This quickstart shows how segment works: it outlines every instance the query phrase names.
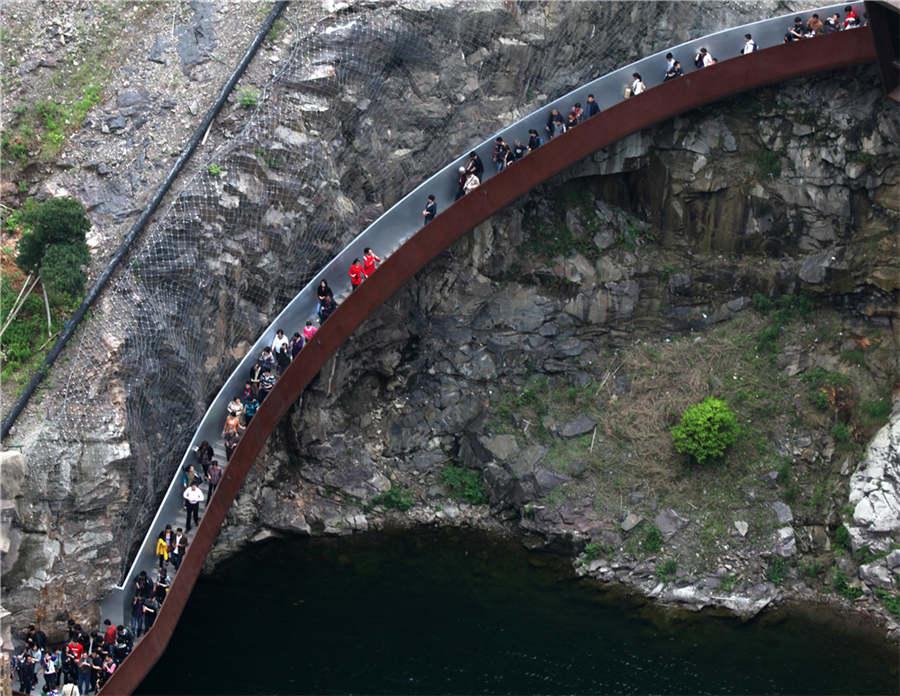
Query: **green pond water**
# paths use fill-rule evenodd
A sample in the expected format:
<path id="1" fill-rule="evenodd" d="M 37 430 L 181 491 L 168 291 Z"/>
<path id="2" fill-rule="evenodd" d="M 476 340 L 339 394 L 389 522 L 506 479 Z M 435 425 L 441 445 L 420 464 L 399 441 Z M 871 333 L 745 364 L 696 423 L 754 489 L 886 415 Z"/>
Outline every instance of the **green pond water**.
<path id="1" fill-rule="evenodd" d="M 565 561 L 476 533 L 437 531 L 376 534 L 337 539 L 278 539 L 251 547 L 199 580 L 168 650 L 143 684 L 140 694 L 863 694 L 900 693 L 897 650 L 875 632 L 839 618 L 827 609 L 773 612 L 748 623 L 728 617 L 667 612 L 644 605 L 575 578 Z"/>

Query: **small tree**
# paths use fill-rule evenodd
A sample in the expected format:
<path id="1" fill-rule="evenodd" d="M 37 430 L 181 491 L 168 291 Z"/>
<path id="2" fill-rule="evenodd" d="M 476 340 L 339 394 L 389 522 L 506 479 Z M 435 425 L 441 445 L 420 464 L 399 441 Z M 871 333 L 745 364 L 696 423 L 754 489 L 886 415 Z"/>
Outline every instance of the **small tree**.
<path id="1" fill-rule="evenodd" d="M 683 414 L 680 423 L 671 429 L 675 448 L 679 453 L 687 455 L 700 464 L 720 459 L 728 448 L 736 441 L 738 433 L 737 418 L 726 402 L 709 396 L 703 401 L 688 408 Z"/>
<path id="2" fill-rule="evenodd" d="M 91 260 L 86 244 L 55 244 L 48 247 L 44 255 L 40 270 L 41 278 L 50 300 L 54 305 L 59 307 L 72 305 L 80 300 L 86 281 L 84 267 Z"/>
<path id="3" fill-rule="evenodd" d="M 19 215 L 19 220 L 26 228 L 18 244 L 17 265 L 27 273 L 33 273 L 39 270 L 48 247 L 59 244 L 84 246 L 86 251 L 86 234 L 90 227 L 84 208 L 79 202 L 71 198 L 53 198 L 41 203 L 29 201 Z"/>

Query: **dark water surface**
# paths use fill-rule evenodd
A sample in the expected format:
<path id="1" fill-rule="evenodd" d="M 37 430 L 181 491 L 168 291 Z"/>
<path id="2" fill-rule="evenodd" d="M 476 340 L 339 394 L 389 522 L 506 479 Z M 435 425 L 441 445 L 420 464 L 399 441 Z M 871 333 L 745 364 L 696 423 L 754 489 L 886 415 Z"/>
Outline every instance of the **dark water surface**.
<path id="1" fill-rule="evenodd" d="M 758 694 L 900 693 L 897 650 L 871 632 L 849 626 L 827 611 L 771 614 L 750 624 L 722 617 L 675 614 L 638 605 L 574 579 L 564 562 L 477 534 L 452 531 L 368 535 L 335 540 L 275 539 L 245 551 L 199 581 L 167 652 L 142 686 L 141 694 L 569 694 L 573 693 Z"/>

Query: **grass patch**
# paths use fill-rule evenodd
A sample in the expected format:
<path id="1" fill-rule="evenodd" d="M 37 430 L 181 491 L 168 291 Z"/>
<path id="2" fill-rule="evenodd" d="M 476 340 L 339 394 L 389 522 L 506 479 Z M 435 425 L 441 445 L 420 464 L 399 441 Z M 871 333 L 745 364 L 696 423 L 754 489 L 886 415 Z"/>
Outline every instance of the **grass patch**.
<path id="1" fill-rule="evenodd" d="M 488 496 L 482 480 L 481 472 L 456 465 L 448 465 L 443 470 L 441 475 L 443 484 L 447 487 L 451 498 L 475 505 L 481 505 L 488 503 Z"/>
<path id="2" fill-rule="evenodd" d="M 656 526 L 650 526 L 647 529 L 641 542 L 641 548 L 648 553 L 658 553 L 662 548 L 664 540 L 662 533 Z"/>
<path id="3" fill-rule="evenodd" d="M 851 550 L 851 540 L 849 530 L 844 525 L 840 525 L 835 529 L 834 536 L 834 541 L 835 547 L 847 551 Z"/>
<path id="4" fill-rule="evenodd" d="M 891 592 L 882 588 L 874 588 L 874 594 L 887 611 L 896 617 L 900 617 L 900 594 Z"/>
<path id="5" fill-rule="evenodd" d="M 258 104 L 259 95 L 257 91 L 249 88 L 241 88 L 237 95 L 239 104 L 244 108 L 255 108 Z"/>
<path id="6" fill-rule="evenodd" d="M 845 573 L 839 569 L 835 569 L 832 577 L 832 581 L 831 585 L 834 592 L 840 596 L 848 600 L 853 601 L 859 598 L 863 595 L 863 591 L 860 587 L 851 586 Z"/>
<path id="7" fill-rule="evenodd" d="M 382 506 L 388 509 L 404 512 L 409 510 L 414 506 L 415 502 L 412 492 L 403 486 L 393 486 L 392 488 L 378 495 L 371 499 L 370 506 Z"/>
<path id="8" fill-rule="evenodd" d="M 860 413 L 864 421 L 869 425 L 879 425 L 885 422 L 891 414 L 892 408 L 892 404 L 889 398 L 878 399 L 863 401 L 860 405 Z"/>
<path id="9" fill-rule="evenodd" d="M 725 592 L 731 592 L 736 585 L 738 580 L 738 576 L 734 574 L 727 574 L 720 579 L 720 589 Z"/>
<path id="10" fill-rule="evenodd" d="M 675 578 L 677 573 L 678 565 L 676 559 L 666 559 L 657 565 L 655 572 L 657 579 L 665 583 L 672 582 Z"/>
<path id="11" fill-rule="evenodd" d="M 785 580 L 788 566 L 786 560 L 780 556 L 773 556 L 770 560 L 767 566 L 765 574 L 766 579 L 776 585 L 781 585 Z"/>

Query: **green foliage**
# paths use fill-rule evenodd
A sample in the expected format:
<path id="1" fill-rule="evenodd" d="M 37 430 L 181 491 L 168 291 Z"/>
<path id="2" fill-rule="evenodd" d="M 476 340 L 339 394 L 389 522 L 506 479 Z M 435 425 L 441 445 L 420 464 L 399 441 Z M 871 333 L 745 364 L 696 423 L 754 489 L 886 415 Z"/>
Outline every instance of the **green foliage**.
<path id="1" fill-rule="evenodd" d="M 689 457 L 700 464 L 721 459 L 727 449 L 736 442 L 739 429 L 736 416 L 725 401 L 708 396 L 704 401 L 689 407 L 683 414 L 680 423 L 671 430 L 676 451 Z"/>
<path id="2" fill-rule="evenodd" d="M 844 350 L 840 355 L 840 359 L 845 363 L 858 366 L 865 366 L 865 352 L 857 347 L 856 349 Z"/>
<path id="3" fill-rule="evenodd" d="M 864 418 L 871 423 L 879 424 L 887 420 L 891 413 L 892 407 L 891 399 L 886 398 L 864 401 L 860 406 L 861 412 Z"/>
<path id="4" fill-rule="evenodd" d="M 820 562 L 812 560 L 804 563 L 801 568 L 802 575 L 809 579 L 816 579 L 823 573 L 824 569 Z"/>
<path id="5" fill-rule="evenodd" d="M 590 542 L 584 547 L 583 553 L 585 560 L 589 562 L 598 559 L 604 552 L 604 548 L 601 544 L 594 542 Z"/>
<path id="6" fill-rule="evenodd" d="M 820 389 L 818 389 L 811 393 L 811 399 L 814 406 L 818 411 L 825 412 L 830 409 L 831 405 L 828 395 Z"/>
<path id="7" fill-rule="evenodd" d="M 828 386 L 835 387 L 848 385 L 850 379 L 842 374 L 829 371 L 823 368 L 818 367 L 807 371 L 802 375 L 801 379 L 805 383 L 812 389 L 817 389 Z"/>
<path id="8" fill-rule="evenodd" d="M 78 304 L 83 294 L 87 278 L 84 268 L 91 260 L 86 245 L 70 244 L 51 245 L 47 250 L 41 268 L 41 278 L 51 303 L 56 306 L 70 308 Z"/>
<path id="9" fill-rule="evenodd" d="M 238 93 L 238 100 L 241 106 L 245 108 L 255 108 L 258 104 L 258 92 L 249 88 L 242 88 Z"/>
<path id="10" fill-rule="evenodd" d="M 849 531 L 843 524 L 842 526 L 837 527 L 834 534 L 834 542 L 836 547 L 849 551 L 851 547 L 851 541 Z"/>
<path id="11" fill-rule="evenodd" d="M 769 150 L 759 150 L 754 157 L 754 161 L 758 172 L 761 177 L 776 179 L 781 175 L 782 167 L 780 153 Z"/>
<path id="12" fill-rule="evenodd" d="M 832 437 L 839 443 L 846 443 L 850 441 L 852 436 L 851 428 L 847 424 L 840 422 L 834 424 L 831 430 Z"/>
<path id="13" fill-rule="evenodd" d="M 677 561 L 674 559 L 666 559 L 657 565 L 655 572 L 656 577 L 662 582 L 670 582 L 675 579 L 677 571 Z"/>
<path id="14" fill-rule="evenodd" d="M 617 236 L 617 241 L 626 249 L 633 252 L 645 244 L 654 240 L 652 229 L 639 226 L 629 222 L 624 229 L 620 229 Z"/>
<path id="15" fill-rule="evenodd" d="M 649 553 L 657 553 L 661 550 L 664 540 L 661 531 L 655 526 L 650 526 L 646 531 L 641 544 L 642 549 Z"/>
<path id="16" fill-rule="evenodd" d="M 31 293 L 16 318 L 7 329 L 0 340 L 4 362 L 3 377 L 9 377 L 29 363 L 46 336 L 46 321 L 44 317 L 43 302 L 39 293 Z M 0 323 L 4 323 L 13 306 L 19 291 L 9 286 L 9 279 L 5 276 L 0 279 Z"/>
<path id="17" fill-rule="evenodd" d="M 86 216 L 83 206 L 72 198 L 53 198 L 39 204 L 30 199 L 19 213 L 19 220 L 26 228 L 19 242 L 16 263 L 25 272 L 35 272 L 39 270 L 49 247 L 53 245 L 73 245 L 84 248 L 86 254 L 86 233 L 90 228 L 90 223 Z"/>
<path id="18" fill-rule="evenodd" d="M 380 505 L 386 508 L 405 512 L 412 508 L 415 502 L 412 493 L 406 488 L 402 486 L 393 486 L 392 488 L 374 497 L 371 501 L 372 506 Z"/>
<path id="19" fill-rule="evenodd" d="M 220 176 L 223 170 L 222 170 L 221 166 L 215 163 L 213 163 L 208 166 L 207 170 L 210 176 L 216 177 Z"/>
<path id="20" fill-rule="evenodd" d="M 786 294 L 773 299 L 758 293 L 753 296 L 753 305 L 762 315 L 771 315 L 770 322 L 757 336 L 757 352 L 765 354 L 776 354 L 778 350 L 778 342 L 785 325 L 793 320 L 806 318 L 811 314 L 813 307 L 811 300 L 805 295 Z"/>
<path id="21" fill-rule="evenodd" d="M 720 583 L 720 589 L 725 592 L 731 592 L 737 584 L 738 577 L 734 574 L 727 574 L 721 578 Z"/>
<path id="22" fill-rule="evenodd" d="M 847 576 L 840 568 L 834 570 L 832 578 L 832 588 L 834 592 L 848 600 L 853 601 L 859 598 L 863 595 L 862 589 L 849 584 Z"/>
<path id="23" fill-rule="evenodd" d="M 449 491 L 451 497 L 475 505 L 487 504 L 488 496 L 482 481 L 481 472 L 459 466 L 449 465 L 442 470 L 442 481 Z"/>
<path id="24" fill-rule="evenodd" d="M 767 567 L 765 575 L 767 580 L 777 585 L 782 584 L 786 576 L 787 570 L 787 564 L 785 559 L 780 556 L 773 556 L 770 560 Z"/>
<path id="25" fill-rule="evenodd" d="M 891 592 L 882 588 L 875 588 L 874 593 L 875 595 L 888 612 L 897 617 L 900 617 L 900 594 Z"/>

